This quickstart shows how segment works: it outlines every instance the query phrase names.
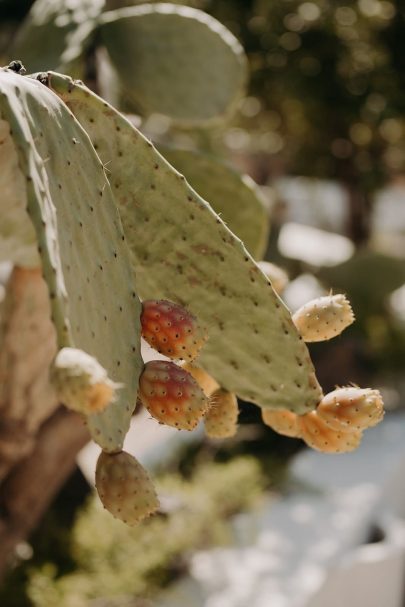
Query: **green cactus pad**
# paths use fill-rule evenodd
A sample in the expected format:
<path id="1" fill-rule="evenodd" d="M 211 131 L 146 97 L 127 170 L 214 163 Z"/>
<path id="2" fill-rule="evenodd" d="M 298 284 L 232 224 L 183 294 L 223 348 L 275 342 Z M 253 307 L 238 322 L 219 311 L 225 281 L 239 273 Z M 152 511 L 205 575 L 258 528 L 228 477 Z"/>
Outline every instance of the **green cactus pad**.
<path id="1" fill-rule="evenodd" d="M 165 158 L 181 173 L 185 176 L 192 187 L 206 200 L 210 203 L 214 210 L 237 236 L 243 241 L 246 247 L 255 259 L 261 259 L 266 249 L 269 231 L 269 214 L 266 209 L 265 202 L 258 187 L 250 177 L 241 174 L 234 170 L 218 159 L 205 154 L 187 150 L 165 148 L 159 148 Z"/>
<path id="2" fill-rule="evenodd" d="M 138 275 L 138 285 L 143 299 L 169 299 L 184 305 L 207 327 L 209 337 L 198 361 L 225 389 L 263 407 L 284 408 L 303 413 L 314 408 L 322 397 L 307 349 L 294 326 L 289 311 L 273 290 L 269 281 L 252 259 L 240 241 L 185 180 L 124 117 L 79 83 L 73 83 L 69 78 L 49 73 L 49 84 L 67 104 L 88 132 L 103 161 L 108 164 L 110 181 L 119 207 L 124 228 Z"/>
<path id="3" fill-rule="evenodd" d="M 101 18 L 101 38 L 106 47 L 123 85 L 124 92 L 144 114 L 161 113 L 179 121 L 191 123 L 210 120 L 226 113 L 240 97 L 246 81 L 246 59 L 241 45 L 224 26 L 204 12 L 189 7 L 160 3 L 119 9 L 105 13 Z"/>
<path id="4" fill-rule="evenodd" d="M 72 73 L 71 67 L 83 53 L 93 35 L 98 17 L 104 6 L 104 0 L 60 0 L 36 0 L 15 39 L 10 50 L 11 56 L 20 58 L 28 70 L 33 72 L 48 69 L 66 69 L 69 65 L 69 73 Z"/>
<path id="5" fill-rule="evenodd" d="M 89 417 L 89 426 L 93 437 L 106 451 L 120 450 L 135 405 L 138 380 L 142 365 L 140 354 L 140 303 L 134 290 L 134 280 L 129 254 L 118 213 L 102 164 L 85 132 L 65 105 L 45 86 L 37 81 L 4 69 L 0 73 L 0 118 L 9 123 L 25 183 L 27 211 L 34 226 L 44 276 L 49 288 L 53 321 L 57 331 L 59 347 L 68 346 L 77 347 L 94 356 L 107 371 L 113 381 L 124 384 L 117 397 L 117 401 L 103 412 Z"/>

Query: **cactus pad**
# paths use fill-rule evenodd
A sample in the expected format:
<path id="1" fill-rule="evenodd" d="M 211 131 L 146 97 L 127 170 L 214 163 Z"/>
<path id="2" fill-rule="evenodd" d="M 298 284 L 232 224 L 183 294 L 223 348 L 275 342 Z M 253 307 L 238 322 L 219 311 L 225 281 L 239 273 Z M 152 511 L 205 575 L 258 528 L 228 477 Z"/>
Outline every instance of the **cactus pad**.
<path id="1" fill-rule="evenodd" d="M 269 214 L 266 208 L 264 199 L 258 187 L 249 176 L 241 174 L 229 167 L 217 158 L 189 150 L 172 149 L 166 147 L 159 148 L 163 155 L 178 171 L 184 175 L 190 184 L 204 199 L 208 201 L 214 210 L 223 220 L 236 236 L 243 241 L 247 249 L 255 259 L 261 259 L 266 249 L 269 231 Z"/>
<path id="2" fill-rule="evenodd" d="M 69 73 L 72 73 L 71 66 L 83 53 L 88 45 L 94 30 L 97 18 L 100 14 L 104 5 L 104 0 L 72 0 L 68 3 L 64 0 L 36 0 L 21 27 L 10 50 L 12 56 L 20 58 L 28 70 L 33 72 L 48 69 L 66 69 L 69 65 Z"/>
<path id="3" fill-rule="evenodd" d="M 161 3 L 140 5 L 108 12 L 102 16 L 100 29 L 102 41 L 105 45 L 123 86 L 123 91 L 144 114 L 161 113 L 179 121 L 193 122 L 209 120 L 225 113 L 240 98 L 246 79 L 246 59 L 242 48 L 234 36 L 219 22 L 200 10 L 172 4 Z"/>
<path id="4" fill-rule="evenodd" d="M 134 290 L 134 278 L 124 234 L 102 163 L 95 152 L 87 135 L 65 105 L 45 86 L 37 81 L 4 69 L 0 73 L 0 118 L 9 123 L 25 183 L 27 212 L 35 229 L 43 274 L 49 289 L 53 322 L 57 332 L 59 348 L 67 346 L 80 348 L 97 359 L 107 371 L 112 380 L 125 385 L 119 392 L 113 411 L 109 406 L 103 413 L 89 416 L 89 427 L 93 437 L 105 450 L 120 450 L 135 405 L 138 380 L 142 364 L 140 353 L 140 303 Z"/>
<path id="5" fill-rule="evenodd" d="M 210 207 L 125 118 L 81 84 L 72 82 L 69 78 L 49 73 L 49 84 L 63 99 L 87 131 L 103 161 L 109 164 L 110 178 L 137 273 L 138 285 L 142 299 L 169 299 L 183 305 L 193 313 L 208 330 L 208 340 L 200 356 L 201 366 L 227 390 L 263 407 L 282 408 L 302 413 L 312 410 L 320 401 L 322 394 L 306 347 L 293 324 L 289 311 L 273 290 L 270 283 L 241 243 Z"/>

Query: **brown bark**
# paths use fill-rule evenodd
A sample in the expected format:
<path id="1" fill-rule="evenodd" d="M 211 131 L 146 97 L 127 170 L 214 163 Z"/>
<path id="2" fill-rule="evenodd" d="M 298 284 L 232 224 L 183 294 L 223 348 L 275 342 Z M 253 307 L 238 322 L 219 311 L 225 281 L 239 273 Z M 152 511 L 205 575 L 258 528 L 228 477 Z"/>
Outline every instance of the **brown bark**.
<path id="1" fill-rule="evenodd" d="M 56 353 L 56 333 L 52 323 L 48 291 L 40 269 L 25 269 L 15 267 L 6 286 L 6 294 L 2 304 L 0 326 L 0 482 L 20 459 L 28 455 L 34 447 L 36 434 L 39 427 L 55 410 L 58 404 L 55 392 L 49 382 L 49 367 Z"/>
<path id="2" fill-rule="evenodd" d="M 9 475 L 0 486 L 0 578 L 5 572 L 7 567 L 11 562 L 14 549 L 18 543 L 26 538 L 39 522 L 55 495 L 74 468 L 77 452 L 89 441 L 89 435 L 83 419 L 79 415 L 61 407 L 52 417 L 45 422 L 38 433 L 34 449 L 29 456 L 14 467 Z"/>

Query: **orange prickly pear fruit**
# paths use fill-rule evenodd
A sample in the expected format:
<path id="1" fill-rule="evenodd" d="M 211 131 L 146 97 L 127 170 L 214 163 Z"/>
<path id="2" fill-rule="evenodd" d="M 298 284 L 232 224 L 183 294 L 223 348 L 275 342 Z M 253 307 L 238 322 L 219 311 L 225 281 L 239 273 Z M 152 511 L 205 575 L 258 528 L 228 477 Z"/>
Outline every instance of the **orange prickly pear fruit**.
<path id="1" fill-rule="evenodd" d="M 299 438 L 300 436 L 300 429 L 298 421 L 298 416 L 294 413 L 284 409 L 274 410 L 276 409 L 262 409 L 262 419 L 264 423 L 270 427 L 276 432 L 285 436 Z"/>
<path id="2" fill-rule="evenodd" d="M 354 315 L 350 303 L 343 294 L 338 294 L 317 298 L 307 303 L 294 313 L 292 317 L 295 325 L 305 342 L 315 342 L 328 340 L 338 335 L 354 321 Z"/>
<path id="3" fill-rule="evenodd" d="M 122 452 L 111 454 L 102 451 L 98 459 L 96 470 L 96 487 L 101 501 L 106 509 L 116 518 L 132 526 L 151 514 L 158 508 L 159 504 L 154 487 L 146 471 L 136 459 L 128 453 Z"/>
<path id="4" fill-rule="evenodd" d="M 191 374 L 172 362 L 160 361 L 151 361 L 146 364 L 139 383 L 139 397 L 151 415 L 161 423 L 181 429 L 193 430 L 207 410 L 210 401 Z"/>
<path id="5" fill-rule="evenodd" d="M 384 413 L 382 397 L 378 390 L 368 388 L 364 389 L 353 386 L 338 388 L 324 396 L 317 408 L 317 413 L 328 426 L 336 430 L 362 430 L 375 425 L 382 420 Z"/>
<path id="6" fill-rule="evenodd" d="M 362 432 L 357 430 L 351 431 L 333 430 L 315 411 L 309 413 L 299 417 L 298 421 L 302 439 L 312 448 L 325 453 L 342 453 L 355 450 L 359 446 L 362 436 Z"/>
<path id="7" fill-rule="evenodd" d="M 206 340 L 207 336 L 206 332 L 199 324 L 197 318 L 180 305 L 166 300 L 147 300 L 142 303 L 141 325 L 142 329 L 142 335 L 149 345 L 162 354 L 172 359 L 182 359 L 190 361 L 195 359 Z"/>
<path id="8" fill-rule="evenodd" d="M 210 401 L 211 405 L 204 419 L 205 427 L 205 431 L 208 436 L 214 438 L 226 438 L 234 436 L 237 430 L 237 421 L 239 413 L 237 399 L 235 395 L 223 389 L 217 389 L 212 395 Z"/>

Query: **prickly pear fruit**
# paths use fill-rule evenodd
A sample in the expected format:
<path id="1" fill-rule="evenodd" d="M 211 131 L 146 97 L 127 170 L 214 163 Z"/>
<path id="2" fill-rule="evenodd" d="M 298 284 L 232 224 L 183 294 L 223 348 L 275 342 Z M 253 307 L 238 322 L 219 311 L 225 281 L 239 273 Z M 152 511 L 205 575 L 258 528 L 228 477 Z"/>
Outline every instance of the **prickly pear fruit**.
<path id="1" fill-rule="evenodd" d="M 321 297 L 310 301 L 295 312 L 292 318 L 295 325 L 305 342 L 315 342 L 328 340 L 338 335 L 354 321 L 354 315 L 350 303 L 345 296 L 340 294 Z"/>
<path id="2" fill-rule="evenodd" d="M 159 504 L 154 487 L 146 471 L 134 457 L 123 451 L 111 454 L 102 451 L 98 459 L 96 470 L 96 487 L 103 506 L 116 518 L 132 526 L 151 514 L 158 508 Z"/>
<path id="3" fill-rule="evenodd" d="M 279 294 L 284 290 L 288 283 L 289 279 L 287 273 L 280 267 L 270 262 L 264 261 L 259 261 L 258 265 L 264 274 L 265 274 L 272 284 L 273 289 Z"/>
<path id="4" fill-rule="evenodd" d="M 375 425 L 382 420 L 384 413 L 382 397 L 378 390 L 368 388 L 362 389 L 352 386 L 339 388 L 324 396 L 317 408 L 317 413 L 328 426 L 336 430 L 362 430 Z"/>
<path id="5" fill-rule="evenodd" d="M 354 450 L 359 446 L 362 436 L 362 431 L 350 431 L 334 430 L 318 415 L 315 410 L 305 415 L 298 417 L 298 422 L 302 439 L 312 448 L 325 453 L 339 453 L 348 452 Z"/>
<path id="6" fill-rule="evenodd" d="M 166 300 L 145 300 L 142 305 L 141 323 L 142 329 L 142 335 L 149 344 L 160 353 L 172 359 L 194 360 L 206 340 L 206 333 L 199 324 L 197 318 L 189 312 L 182 306 Z"/>
<path id="7" fill-rule="evenodd" d="M 205 431 L 208 436 L 214 438 L 226 438 L 234 436 L 237 430 L 237 421 L 239 413 L 237 399 L 235 395 L 223 389 L 217 389 L 212 395 L 210 401 L 210 407 L 204 418 L 205 427 Z"/>
<path id="8" fill-rule="evenodd" d="M 262 419 L 264 423 L 270 427 L 276 432 L 285 436 L 299 438 L 300 436 L 300 429 L 298 421 L 298 416 L 294 413 L 284 409 L 275 410 L 267 409 L 262 409 Z"/>
<path id="9" fill-rule="evenodd" d="M 88 415 L 102 411 L 114 400 L 116 391 L 121 386 L 109 379 L 106 370 L 100 365 L 96 359 L 80 349 L 66 347 L 60 350 L 54 360 L 50 374 L 50 378 L 60 401 L 71 409 L 83 414 Z"/>
<path id="10" fill-rule="evenodd" d="M 183 369 L 191 374 L 205 393 L 207 397 L 210 397 L 213 392 L 219 388 L 218 382 L 202 368 L 192 363 L 186 363 L 182 365 Z"/>
<path id="11" fill-rule="evenodd" d="M 161 423 L 181 429 L 190 430 L 194 429 L 206 411 L 209 405 L 209 400 L 194 378 L 186 371 L 174 363 L 163 361 L 151 361 L 146 364 L 139 383 L 139 397 L 151 415 Z"/>

